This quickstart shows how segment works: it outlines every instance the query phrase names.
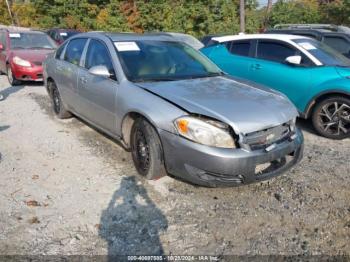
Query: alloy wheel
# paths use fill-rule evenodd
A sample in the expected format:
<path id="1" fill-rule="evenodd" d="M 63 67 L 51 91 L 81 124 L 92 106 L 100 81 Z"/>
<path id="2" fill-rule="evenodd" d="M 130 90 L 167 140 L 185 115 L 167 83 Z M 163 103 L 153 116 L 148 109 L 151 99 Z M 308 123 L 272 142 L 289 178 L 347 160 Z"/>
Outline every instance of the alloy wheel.
<path id="1" fill-rule="evenodd" d="M 323 105 L 319 113 L 318 117 L 319 127 L 326 133 L 333 136 L 338 136 L 350 133 L 350 105 L 346 103 L 335 101 L 333 101 L 324 105 Z"/>

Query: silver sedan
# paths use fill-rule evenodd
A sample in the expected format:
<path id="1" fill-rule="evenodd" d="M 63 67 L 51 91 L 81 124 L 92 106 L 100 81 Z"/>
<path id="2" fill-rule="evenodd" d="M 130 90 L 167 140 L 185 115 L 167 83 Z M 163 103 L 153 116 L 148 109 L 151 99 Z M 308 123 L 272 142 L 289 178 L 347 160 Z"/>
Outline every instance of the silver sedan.
<path id="1" fill-rule="evenodd" d="M 125 147 L 131 151 L 133 160 L 138 173 L 150 180 L 166 174 L 170 174 L 192 183 L 210 187 L 221 186 L 235 186 L 260 181 L 279 175 L 293 166 L 301 159 L 303 148 L 303 135 L 295 126 L 295 120 L 298 114 L 296 109 L 284 95 L 270 89 L 229 77 L 199 52 L 167 35 L 154 35 L 121 34 L 92 32 L 77 35 L 69 39 L 53 54 L 48 57 L 44 63 L 44 79 L 47 90 L 53 102 L 53 110 L 59 118 L 68 118 L 73 114 L 83 119 L 112 137 L 121 141 Z"/>

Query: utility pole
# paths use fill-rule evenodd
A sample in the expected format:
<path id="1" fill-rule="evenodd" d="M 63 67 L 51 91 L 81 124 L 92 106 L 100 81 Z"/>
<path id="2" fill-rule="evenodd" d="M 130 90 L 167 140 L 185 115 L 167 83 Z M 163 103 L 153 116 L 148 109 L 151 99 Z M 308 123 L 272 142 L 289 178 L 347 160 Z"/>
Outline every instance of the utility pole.
<path id="1" fill-rule="evenodd" d="M 8 1 L 9 0 L 6 0 L 6 2 L 8 10 L 9 15 L 11 19 L 11 24 L 14 25 L 14 22 L 11 10 L 10 5 Z"/>
<path id="2" fill-rule="evenodd" d="M 240 32 L 243 33 L 245 32 L 245 0 L 240 0 Z"/>
<path id="3" fill-rule="evenodd" d="M 268 3 L 267 4 L 265 16 L 262 29 L 260 30 L 265 31 L 268 25 L 269 25 L 270 15 L 270 14 L 272 10 L 273 4 L 273 0 L 268 0 Z"/>

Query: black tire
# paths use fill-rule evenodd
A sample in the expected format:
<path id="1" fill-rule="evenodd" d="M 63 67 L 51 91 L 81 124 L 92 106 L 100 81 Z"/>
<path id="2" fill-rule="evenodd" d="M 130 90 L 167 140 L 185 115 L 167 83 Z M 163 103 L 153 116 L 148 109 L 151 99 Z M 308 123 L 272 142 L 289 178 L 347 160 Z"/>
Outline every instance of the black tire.
<path id="1" fill-rule="evenodd" d="M 315 129 L 319 134 L 327 138 L 340 140 L 346 138 L 350 137 L 350 99 L 345 97 L 336 96 L 320 101 L 315 107 L 312 114 L 312 122 Z"/>
<path id="2" fill-rule="evenodd" d="M 139 174 L 146 178 L 150 180 L 159 178 L 166 175 L 163 158 L 163 152 L 161 143 L 158 134 L 153 126 L 149 122 L 142 118 L 137 118 L 132 126 L 131 135 L 131 151 L 134 164 Z"/>
<path id="3" fill-rule="evenodd" d="M 9 84 L 12 86 L 20 85 L 21 83 L 21 81 L 16 79 L 17 78 L 13 75 L 12 70 L 10 65 L 7 65 L 7 76 Z"/>
<path id="4" fill-rule="evenodd" d="M 53 110 L 56 116 L 60 119 L 64 119 L 69 118 L 72 116 L 70 112 L 66 110 L 66 109 L 63 103 L 58 89 L 54 82 L 49 82 L 51 93 L 52 91 L 52 98 Z"/>

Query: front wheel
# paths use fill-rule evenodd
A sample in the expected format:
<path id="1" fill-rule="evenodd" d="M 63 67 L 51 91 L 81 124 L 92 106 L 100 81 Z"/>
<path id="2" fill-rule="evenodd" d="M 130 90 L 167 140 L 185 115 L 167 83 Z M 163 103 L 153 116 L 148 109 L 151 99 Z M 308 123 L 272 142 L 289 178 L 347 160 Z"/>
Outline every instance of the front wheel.
<path id="1" fill-rule="evenodd" d="M 7 73 L 8 81 L 11 86 L 13 86 L 21 84 L 21 81 L 17 80 L 15 76 L 14 76 L 10 65 L 8 65 L 7 68 Z"/>
<path id="2" fill-rule="evenodd" d="M 131 149 L 133 161 L 136 168 L 139 174 L 143 176 L 147 179 L 156 179 L 161 177 L 166 174 L 164 166 L 162 146 L 159 138 L 158 134 L 152 125 L 144 119 L 138 117 L 134 123 L 131 132 Z"/>
<path id="3" fill-rule="evenodd" d="M 328 138 L 335 139 L 342 139 L 350 137 L 350 99 L 343 97 L 331 97 L 318 103 L 313 111 L 312 118 L 313 125 L 317 132 L 321 135 Z"/>

